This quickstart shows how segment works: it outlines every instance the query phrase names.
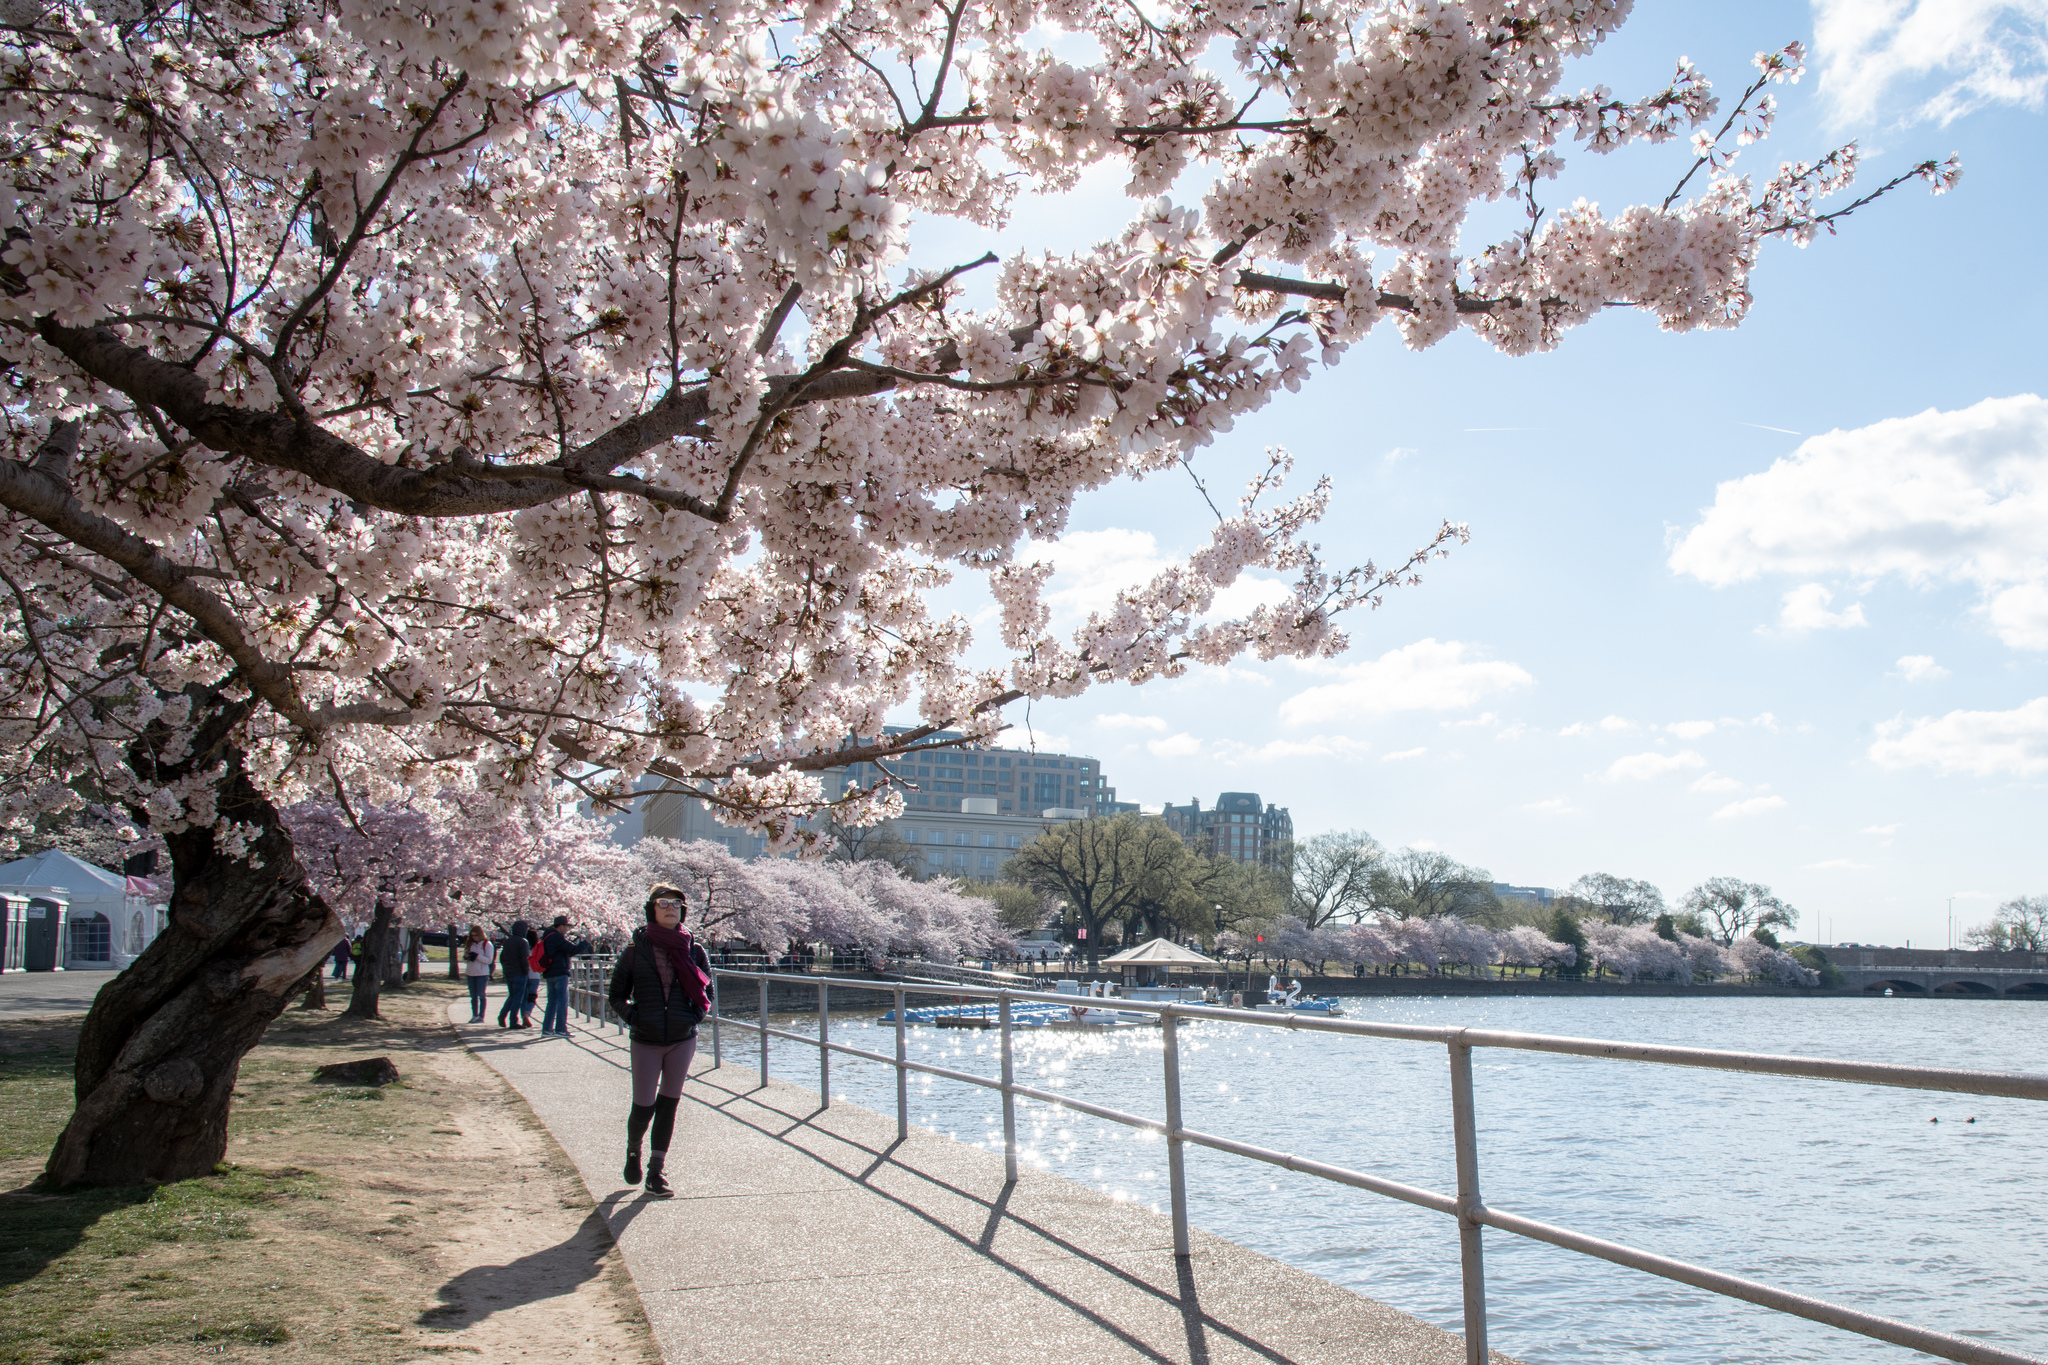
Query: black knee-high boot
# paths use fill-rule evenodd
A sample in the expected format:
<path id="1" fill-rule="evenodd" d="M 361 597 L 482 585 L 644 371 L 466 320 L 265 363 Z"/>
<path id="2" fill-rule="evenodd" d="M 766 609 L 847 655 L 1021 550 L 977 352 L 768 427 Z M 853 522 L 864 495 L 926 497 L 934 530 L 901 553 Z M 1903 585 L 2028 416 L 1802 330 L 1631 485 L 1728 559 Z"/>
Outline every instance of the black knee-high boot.
<path id="1" fill-rule="evenodd" d="M 645 1185 L 646 1192 L 651 1196 L 665 1198 L 673 1193 L 664 1176 L 665 1157 L 672 1135 L 678 1100 L 673 1097 L 657 1097 L 653 1112 L 653 1126 Z"/>
<path id="2" fill-rule="evenodd" d="M 633 1104 L 630 1109 L 628 1124 L 628 1152 L 623 1174 L 625 1182 L 630 1185 L 638 1185 L 641 1179 L 641 1144 L 650 1122 L 656 1112 L 656 1107 Z"/>

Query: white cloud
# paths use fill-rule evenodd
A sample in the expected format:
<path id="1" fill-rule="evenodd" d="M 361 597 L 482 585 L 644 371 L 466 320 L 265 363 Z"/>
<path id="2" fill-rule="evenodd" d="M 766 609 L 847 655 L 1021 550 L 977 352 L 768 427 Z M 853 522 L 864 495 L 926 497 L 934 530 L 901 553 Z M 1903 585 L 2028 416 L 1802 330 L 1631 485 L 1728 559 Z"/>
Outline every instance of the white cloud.
<path id="1" fill-rule="evenodd" d="M 1680 738 L 1689 740 L 1703 737 L 1714 732 L 1717 723 L 1710 720 L 1698 720 L 1673 723 L 1663 727 L 1666 731 Z"/>
<path id="2" fill-rule="evenodd" d="M 1843 858 L 1838 858 L 1801 865 L 1804 870 L 1870 870 L 1874 865 Z"/>
<path id="3" fill-rule="evenodd" d="M 1711 818 L 1718 819 L 1740 818 L 1782 808 L 1787 804 L 1783 796 L 1767 795 L 1731 803 L 1717 810 Z"/>
<path id="4" fill-rule="evenodd" d="M 1384 462 L 1390 465 L 1419 454 L 1419 449 L 1412 447 L 1397 446 L 1389 450 L 1383 458 Z"/>
<path id="5" fill-rule="evenodd" d="M 1260 606 L 1274 606 L 1287 600 L 1290 595 L 1288 586 L 1278 579 L 1254 576 L 1247 574 L 1215 594 L 1210 610 L 1203 619 L 1220 620 L 1233 619 L 1247 615 Z"/>
<path id="6" fill-rule="evenodd" d="M 1239 742 L 1223 741 L 1216 745 L 1217 755 L 1223 762 L 1233 765 L 1268 762 L 1299 758 L 1318 759 L 1359 757 L 1369 751 L 1371 744 L 1341 736 L 1318 735 L 1306 740 L 1275 740 L 1256 747 Z"/>
<path id="7" fill-rule="evenodd" d="M 1563 729 L 1559 732 L 1562 737 L 1580 737 L 1590 735 L 1594 732 L 1592 726 L 1585 722 L 1577 722 Z"/>
<path id="8" fill-rule="evenodd" d="M 1743 789 L 1743 784 L 1739 781 L 1714 772 L 1709 772 L 1691 784 L 1691 791 L 1703 793 L 1714 793 L 1738 791 Z"/>
<path id="9" fill-rule="evenodd" d="M 1524 804 L 1523 809 L 1542 815 L 1565 816 L 1583 814 L 1582 810 L 1565 797 L 1555 797 L 1547 800 Z"/>
<path id="10" fill-rule="evenodd" d="M 1459 720 L 1440 722 L 1441 726 L 1446 729 L 1454 729 L 1478 727 L 1493 727 L 1499 724 L 1499 717 L 1494 712 L 1486 712 L 1476 717 Z"/>
<path id="11" fill-rule="evenodd" d="M 1201 740 L 1185 732 L 1181 732 L 1163 739 L 1150 741 L 1145 746 L 1155 757 L 1166 758 L 1192 756 L 1200 750 Z"/>
<path id="12" fill-rule="evenodd" d="M 1807 583 L 1788 591 L 1783 596 L 1778 628 L 1789 633 L 1805 633 L 1815 630 L 1863 627 L 1868 625 L 1860 603 L 1852 604 L 1838 613 L 1828 610 L 1835 594 L 1819 583 Z"/>
<path id="13" fill-rule="evenodd" d="M 1169 728 L 1167 721 L 1161 717 L 1148 715 L 1135 715 L 1124 713 L 1097 715 L 1094 722 L 1099 728 L 1112 729 L 1148 730 L 1163 732 Z"/>
<path id="14" fill-rule="evenodd" d="M 1820 89 L 1836 127 L 1878 120 L 1889 89 L 1904 86 L 1914 105 L 1905 120 L 1949 122 L 1985 105 L 2004 104 L 2039 110 L 2048 94 L 2048 0 L 1814 0 L 1815 51 L 1820 69 Z"/>
<path id="15" fill-rule="evenodd" d="M 1471 648 L 1462 642 L 1427 639 L 1387 652 L 1375 660 L 1343 666 L 1340 682 L 1310 688 L 1284 701 L 1279 711 L 1283 723 L 1304 724 L 1415 710 L 1451 711 L 1475 705 L 1490 695 L 1533 684 L 1534 678 L 1517 664 L 1471 657 Z"/>
<path id="16" fill-rule="evenodd" d="M 1606 771 L 1605 776 L 1608 781 L 1635 780 L 1646 780 L 1676 772 L 1704 767 L 1705 759 L 1696 752 L 1688 750 L 1673 754 L 1646 752 L 1617 759 Z"/>
<path id="17" fill-rule="evenodd" d="M 1872 836 L 1887 837 L 1894 835 L 1903 827 L 1901 822 L 1885 825 L 1864 827 L 1859 833 Z"/>
<path id="18" fill-rule="evenodd" d="M 1621 733 L 1633 731 L 1638 728 L 1636 723 L 1618 715 L 1610 715 L 1603 718 L 1599 723 L 1599 728 L 1603 731 L 1611 733 Z"/>
<path id="19" fill-rule="evenodd" d="M 1897 719 L 1877 727 L 1880 737 L 1869 749 L 1869 758 L 1885 768 L 1931 767 L 1949 775 L 2032 777 L 2048 773 L 2048 697 L 2040 697 L 2010 711 L 1953 711 L 1939 718 Z"/>
<path id="20" fill-rule="evenodd" d="M 1105 530 L 1073 532 L 1052 543 L 1032 543 L 1019 560 L 1035 558 L 1051 562 L 1056 569 L 1044 598 L 1056 619 L 1074 623 L 1089 613 L 1110 610 L 1119 590 L 1141 584 L 1168 567 L 1171 562 L 1150 532 L 1111 527 Z"/>
<path id="21" fill-rule="evenodd" d="M 1867 581 L 1893 576 L 1915 585 L 1949 582 L 1973 584 L 1979 592 L 1978 608 L 1997 637 L 2015 648 L 2048 649 L 2048 554 L 2043 554 L 2040 528 L 2048 519 L 2048 399 L 2022 395 L 1985 401 L 1951 413 L 1937 410 L 1810 438 L 1767 470 L 1719 485 L 1714 504 L 1678 542 L 1668 560 L 1672 569 L 1718 587 L 1780 574 L 1810 579 L 1834 574 Z"/>
<path id="22" fill-rule="evenodd" d="M 1416 747 L 1408 749 L 1389 753 L 1382 756 L 1381 762 L 1390 762 L 1404 760 L 1425 755 L 1428 751 L 1426 747 Z"/>
<path id="23" fill-rule="evenodd" d="M 1898 673 L 1908 682 L 1929 681 L 1949 676 L 1949 670 L 1938 665 L 1931 655 L 1911 655 L 1902 657 L 1897 662 Z"/>

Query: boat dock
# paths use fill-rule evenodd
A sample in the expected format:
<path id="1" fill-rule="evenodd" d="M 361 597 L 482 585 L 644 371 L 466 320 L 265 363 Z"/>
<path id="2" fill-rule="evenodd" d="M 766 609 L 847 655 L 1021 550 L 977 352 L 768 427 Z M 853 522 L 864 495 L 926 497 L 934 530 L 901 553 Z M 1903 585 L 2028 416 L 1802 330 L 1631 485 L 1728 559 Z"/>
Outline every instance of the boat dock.
<path id="1" fill-rule="evenodd" d="M 629 1083 L 624 1037 L 573 1015 L 569 1040 L 467 1024 L 466 1003 L 450 1011 L 463 1040 L 513 1085 L 566 1151 L 619 1244 L 666 1361 L 721 1364 L 950 1365 L 959 1362 L 1152 1362 L 1156 1365 L 1461 1365 L 1466 1356 L 1459 1336 L 1197 1229 L 1186 1261 L 1176 1262 L 1169 1219 L 1051 1174 L 1028 1169 L 1006 1189 L 1003 1156 L 918 1128 L 898 1143 L 895 1120 L 840 1101 L 821 1111 L 815 1092 L 775 1080 L 764 1087 L 751 1061 L 714 1068 L 706 1051 L 680 1105 L 669 1167 L 677 1198 L 648 1202 L 620 1182 Z"/>

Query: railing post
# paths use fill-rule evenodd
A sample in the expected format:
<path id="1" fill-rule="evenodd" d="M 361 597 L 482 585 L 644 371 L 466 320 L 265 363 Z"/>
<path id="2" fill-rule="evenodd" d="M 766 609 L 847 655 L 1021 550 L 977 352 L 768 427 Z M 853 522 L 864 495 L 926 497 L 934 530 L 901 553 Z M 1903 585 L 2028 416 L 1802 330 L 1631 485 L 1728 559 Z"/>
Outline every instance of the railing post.
<path id="1" fill-rule="evenodd" d="M 1463 1298 L 1464 1333 L 1467 1365 L 1487 1365 L 1488 1351 L 1481 1224 L 1472 1215 L 1481 1206 L 1470 1046 L 1454 1037 L 1449 1046 Z"/>
<path id="2" fill-rule="evenodd" d="M 901 1142 L 907 1140 L 907 1070 L 904 1064 L 907 1059 L 906 1032 L 906 992 L 899 987 L 894 992 L 897 1122 L 897 1141 Z"/>
<path id="3" fill-rule="evenodd" d="M 820 1093 L 821 1108 L 828 1108 L 830 1104 L 830 1051 L 828 1046 L 829 1028 L 829 981 L 821 978 L 818 984 Z"/>
<path id="4" fill-rule="evenodd" d="M 1006 1184 L 1014 1185 L 1019 1180 L 1012 1046 L 1012 1002 L 1006 991 L 999 996 L 1000 1069 L 1006 1173 Z"/>
<path id="5" fill-rule="evenodd" d="M 1177 1034 L 1177 1018 L 1170 1010 L 1161 1012 L 1167 1140 L 1171 1214 L 1175 1256 L 1183 1258 L 1191 1254 L 1187 1213 L 1182 1128 L 1181 1097 Z"/>
<path id="6" fill-rule="evenodd" d="M 758 979 L 758 998 L 759 1012 L 757 1018 L 759 1033 L 759 1063 L 760 1085 L 765 1089 L 769 1082 L 768 1012 L 769 984 L 765 970 Z"/>

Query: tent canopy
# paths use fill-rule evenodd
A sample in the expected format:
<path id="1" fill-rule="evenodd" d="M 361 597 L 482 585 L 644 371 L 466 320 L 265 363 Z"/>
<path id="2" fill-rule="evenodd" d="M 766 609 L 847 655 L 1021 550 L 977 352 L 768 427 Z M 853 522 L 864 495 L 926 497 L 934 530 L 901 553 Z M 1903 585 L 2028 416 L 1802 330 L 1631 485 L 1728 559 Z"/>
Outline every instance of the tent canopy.
<path id="1" fill-rule="evenodd" d="M 1101 960 L 1102 966 L 1145 965 L 1167 966 L 1177 964 L 1202 965 L 1216 965 L 1215 960 L 1196 952 L 1176 945 L 1163 938 L 1156 938 Z"/>
<path id="2" fill-rule="evenodd" d="M 119 908 L 124 904 L 128 888 L 125 877 L 85 862 L 67 853 L 54 849 L 34 856 L 0 865 L 0 885 L 27 885 L 59 888 L 68 891 L 74 913 L 86 915 L 109 906 Z"/>

